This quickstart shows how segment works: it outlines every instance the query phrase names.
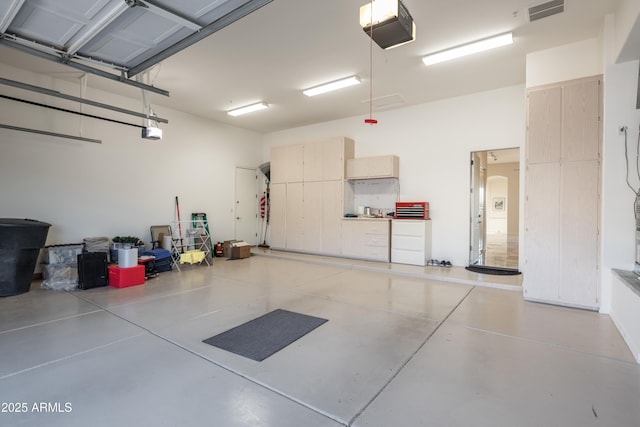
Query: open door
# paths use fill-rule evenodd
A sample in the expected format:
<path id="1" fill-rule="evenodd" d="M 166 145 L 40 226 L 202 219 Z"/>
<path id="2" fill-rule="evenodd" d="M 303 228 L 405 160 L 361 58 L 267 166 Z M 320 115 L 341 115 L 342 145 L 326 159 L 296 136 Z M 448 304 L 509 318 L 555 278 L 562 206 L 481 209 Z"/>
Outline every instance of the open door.
<path id="1" fill-rule="evenodd" d="M 470 236 L 471 234 L 470 255 L 470 265 L 484 265 L 484 255 L 486 250 L 485 243 L 485 201 L 486 173 L 486 152 L 473 152 L 471 155 L 471 214 L 470 222 L 471 226 Z"/>
<path id="2" fill-rule="evenodd" d="M 470 241 L 469 270 L 492 274 L 518 274 L 519 248 L 519 177 L 520 161 L 519 148 L 471 152 L 470 229 Z"/>

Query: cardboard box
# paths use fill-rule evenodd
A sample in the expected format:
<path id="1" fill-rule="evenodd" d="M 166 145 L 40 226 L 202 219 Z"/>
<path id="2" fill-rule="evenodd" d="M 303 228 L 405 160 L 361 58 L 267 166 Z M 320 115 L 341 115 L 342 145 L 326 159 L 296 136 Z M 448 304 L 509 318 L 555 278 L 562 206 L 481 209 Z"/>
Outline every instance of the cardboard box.
<path id="1" fill-rule="evenodd" d="M 231 246 L 232 244 L 241 242 L 243 241 L 237 240 L 227 240 L 223 242 L 223 257 L 231 257 Z"/>
<path id="2" fill-rule="evenodd" d="M 245 242 L 241 241 L 240 242 L 236 242 L 231 245 L 231 254 L 230 259 L 238 259 L 247 258 L 251 256 L 250 248 L 251 250 L 251 245 Z"/>
<path id="3" fill-rule="evenodd" d="M 109 278 L 109 285 L 113 287 L 120 288 L 144 284 L 145 282 L 145 269 L 144 265 L 137 264 L 136 266 L 128 268 L 121 268 L 117 266 L 108 266 Z"/>

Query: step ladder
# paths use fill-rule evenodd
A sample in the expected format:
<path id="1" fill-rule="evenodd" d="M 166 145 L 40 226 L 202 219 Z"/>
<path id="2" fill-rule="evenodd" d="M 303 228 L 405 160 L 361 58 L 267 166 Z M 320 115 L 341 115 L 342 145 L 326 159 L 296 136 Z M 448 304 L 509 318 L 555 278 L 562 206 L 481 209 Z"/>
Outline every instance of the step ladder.
<path id="1" fill-rule="evenodd" d="M 198 224 L 202 225 L 205 228 L 207 235 L 211 236 L 210 235 L 210 234 L 207 217 L 206 213 L 192 213 L 191 216 L 193 228 L 198 228 L 199 226 Z"/>

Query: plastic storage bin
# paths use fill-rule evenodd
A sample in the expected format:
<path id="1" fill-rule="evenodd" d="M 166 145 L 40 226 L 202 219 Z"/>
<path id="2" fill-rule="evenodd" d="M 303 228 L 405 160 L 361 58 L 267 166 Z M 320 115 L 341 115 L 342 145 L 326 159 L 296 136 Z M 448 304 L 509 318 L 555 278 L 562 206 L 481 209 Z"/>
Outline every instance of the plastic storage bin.
<path id="1" fill-rule="evenodd" d="M 45 244 L 49 228 L 51 224 L 29 219 L 4 218 L 0 220 L 0 297 L 15 295 L 29 292 L 30 286 L 40 250 Z"/>
<path id="2" fill-rule="evenodd" d="M 145 284 L 145 267 L 142 265 L 138 265 L 130 268 L 121 268 L 117 266 L 108 266 L 109 285 L 113 287 L 120 288 Z"/>
<path id="3" fill-rule="evenodd" d="M 77 256 L 83 252 L 83 244 L 70 244 L 68 245 L 55 245 L 46 247 L 43 256 L 43 263 L 48 264 L 69 264 L 77 262 Z"/>

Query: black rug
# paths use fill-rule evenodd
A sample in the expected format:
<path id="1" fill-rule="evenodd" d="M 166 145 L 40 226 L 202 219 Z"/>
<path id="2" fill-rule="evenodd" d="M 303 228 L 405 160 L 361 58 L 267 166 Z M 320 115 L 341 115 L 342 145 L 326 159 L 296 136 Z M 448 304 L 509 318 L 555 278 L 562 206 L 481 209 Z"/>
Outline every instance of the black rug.
<path id="1" fill-rule="evenodd" d="M 203 340 L 205 343 L 257 361 L 261 361 L 299 339 L 329 320 L 298 313 L 278 309 L 219 334 Z"/>
<path id="2" fill-rule="evenodd" d="M 484 274 L 497 275 L 518 275 L 522 273 L 515 269 L 502 268 L 498 267 L 491 267 L 483 266 L 471 265 L 464 268 L 470 271 Z"/>

